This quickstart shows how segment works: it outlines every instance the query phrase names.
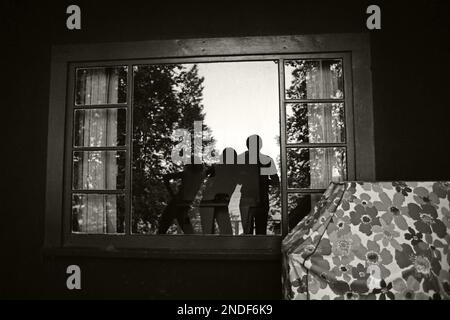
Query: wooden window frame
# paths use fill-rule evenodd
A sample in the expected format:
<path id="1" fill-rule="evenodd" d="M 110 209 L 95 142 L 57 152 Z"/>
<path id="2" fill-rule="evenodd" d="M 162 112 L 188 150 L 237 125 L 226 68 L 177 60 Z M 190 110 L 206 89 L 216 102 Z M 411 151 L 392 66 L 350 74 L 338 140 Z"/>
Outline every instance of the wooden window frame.
<path id="1" fill-rule="evenodd" d="M 149 252 L 153 252 L 155 256 L 166 255 L 174 257 L 180 253 L 184 255 L 262 258 L 279 256 L 281 240 L 287 231 L 287 193 L 308 193 L 322 190 L 288 190 L 286 178 L 286 149 L 284 75 L 284 59 L 316 59 L 337 58 L 342 59 L 344 67 L 344 78 L 347 157 L 347 180 L 375 180 L 375 158 L 373 126 L 372 88 L 370 66 L 370 42 L 367 34 L 324 34 L 316 35 L 249 37 L 171 40 L 73 45 L 58 45 L 52 47 L 48 140 L 45 227 L 44 249 L 60 251 L 65 249 L 80 250 L 84 248 L 100 252 L 128 252 L 132 250 L 149 257 Z M 125 221 L 126 235 L 106 234 L 71 234 L 70 229 L 70 202 L 67 197 L 71 181 L 71 162 L 72 142 L 72 121 L 75 67 L 128 66 L 127 97 L 127 119 L 132 117 L 132 81 L 133 64 L 214 62 L 229 61 L 250 61 L 254 60 L 278 60 L 279 77 L 281 161 L 282 217 L 282 235 L 219 236 L 211 235 L 150 235 L 128 234 L 131 229 L 129 208 Z M 131 120 L 127 120 L 126 169 L 126 207 L 131 208 L 130 198 L 131 176 Z"/>

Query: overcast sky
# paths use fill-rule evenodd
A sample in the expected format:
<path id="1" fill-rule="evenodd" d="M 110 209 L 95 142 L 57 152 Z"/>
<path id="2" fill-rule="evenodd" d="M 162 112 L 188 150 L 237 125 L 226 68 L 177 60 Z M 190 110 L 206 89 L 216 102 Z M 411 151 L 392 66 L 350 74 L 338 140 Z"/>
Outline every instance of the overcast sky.
<path id="1" fill-rule="evenodd" d="M 220 152 L 226 147 L 232 147 L 239 153 L 246 151 L 246 138 L 253 134 L 259 134 L 263 140 L 262 153 L 270 156 L 276 161 L 281 149 L 276 140 L 280 133 L 279 118 L 278 79 L 278 66 L 272 61 L 247 62 L 198 63 L 199 75 L 204 77 L 203 101 L 205 116 L 205 123 L 212 129 L 212 133 L 216 141 L 216 147 Z"/>

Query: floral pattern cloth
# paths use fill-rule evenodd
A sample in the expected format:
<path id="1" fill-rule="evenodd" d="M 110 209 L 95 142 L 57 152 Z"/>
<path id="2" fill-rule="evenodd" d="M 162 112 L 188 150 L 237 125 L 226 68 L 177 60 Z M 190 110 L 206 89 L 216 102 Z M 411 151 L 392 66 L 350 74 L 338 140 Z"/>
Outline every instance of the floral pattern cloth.
<path id="1" fill-rule="evenodd" d="M 285 238 L 282 243 L 283 261 L 283 286 L 285 299 L 371 299 L 376 300 L 433 299 L 450 299 L 450 182 L 345 182 L 331 184 L 315 207 Z"/>

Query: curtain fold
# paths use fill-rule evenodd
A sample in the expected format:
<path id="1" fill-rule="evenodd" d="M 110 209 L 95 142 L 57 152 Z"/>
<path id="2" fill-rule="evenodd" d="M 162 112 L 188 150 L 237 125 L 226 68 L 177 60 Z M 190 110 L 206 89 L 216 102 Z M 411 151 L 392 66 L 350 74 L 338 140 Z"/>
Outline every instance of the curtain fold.
<path id="1" fill-rule="evenodd" d="M 116 151 L 84 151 L 81 158 L 82 163 L 78 179 L 82 185 L 82 189 L 91 190 L 115 190 L 117 186 L 118 165 Z M 81 211 L 83 224 L 79 231 L 89 233 L 117 233 L 117 195 L 92 194 L 87 194 L 83 199 L 85 210 Z M 87 147 L 117 146 L 117 123 L 118 109 L 108 108 L 100 108 L 98 109 L 84 109 L 84 114 L 82 127 L 83 131 L 81 145 Z M 117 103 L 119 78 L 113 69 L 87 69 L 87 72 L 82 73 L 80 81 L 81 87 L 80 102 L 85 105 L 106 104 Z"/>
<path id="2" fill-rule="evenodd" d="M 313 63 L 306 75 L 306 90 L 308 99 L 333 98 L 340 95 L 339 84 L 339 79 L 332 67 L 335 61 L 329 60 L 323 60 Z M 340 180 L 339 173 L 343 171 L 339 169 L 338 151 L 334 148 L 312 148 L 309 150 L 310 158 L 310 187 L 314 189 L 319 189 L 326 188 L 330 181 L 336 181 Z M 320 104 L 308 104 L 308 137 L 310 143 L 339 142 L 339 137 L 336 133 L 336 125 L 333 121 L 333 106 L 329 103 L 324 103 Z"/>

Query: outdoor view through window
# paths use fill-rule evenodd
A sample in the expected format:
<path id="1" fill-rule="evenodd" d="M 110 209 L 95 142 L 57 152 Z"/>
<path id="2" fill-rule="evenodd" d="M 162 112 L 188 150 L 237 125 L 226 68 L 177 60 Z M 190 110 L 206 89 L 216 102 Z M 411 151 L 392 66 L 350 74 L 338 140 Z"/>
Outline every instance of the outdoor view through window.
<path id="1" fill-rule="evenodd" d="M 230 235 L 249 234 L 279 234 L 281 215 L 279 180 L 280 172 L 278 65 L 273 61 L 255 61 L 251 62 L 226 62 L 216 63 L 143 65 L 134 67 L 133 144 L 133 198 L 132 221 L 133 233 L 156 234 L 226 234 Z M 254 144 L 257 161 L 252 162 L 249 150 Z M 178 136 L 173 134 L 175 129 L 183 129 Z"/>
<path id="2" fill-rule="evenodd" d="M 311 210 L 330 181 L 339 181 L 346 178 L 348 141 L 345 113 L 344 85 L 342 59 L 278 60 L 209 62 L 170 64 L 165 63 L 107 67 L 76 68 L 74 108 L 73 109 L 71 198 L 72 204 L 72 233 L 139 234 L 155 235 L 162 234 L 269 235 L 281 234 L 281 212 L 282 208 L 281 181 L 284 181 L 287 197 L 288 227 L 292 228 Z M 283 157 L 286 170 L 284 180 L 280 173 Z M 285 124 L 280 123 L 280 110 L 285 113 Z M 281 72 L 284 68 L 285 83 L 279 84 Z M 285 141 L 281 141 L 280 130 L 285 130 Z M 280 86 L 286 90 L 280 100 Z"/>

